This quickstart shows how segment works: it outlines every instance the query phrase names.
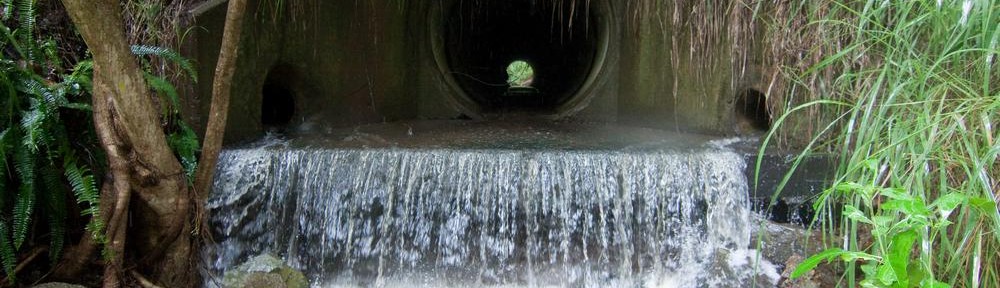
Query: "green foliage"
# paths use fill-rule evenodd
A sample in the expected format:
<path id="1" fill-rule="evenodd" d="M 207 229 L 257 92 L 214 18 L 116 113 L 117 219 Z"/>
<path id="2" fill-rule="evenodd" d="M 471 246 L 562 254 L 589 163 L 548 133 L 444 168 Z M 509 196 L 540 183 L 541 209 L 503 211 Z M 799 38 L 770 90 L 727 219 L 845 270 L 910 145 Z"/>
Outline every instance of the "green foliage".
<path id="1" fill-rule="evenodd" d="M 534 77 L 534 71 L 531 65 L 524 61 L 519 60 L 511 63 L 506 69 L 508 76 L 507 84 L 513 87 L 529 87 Z"/>
<path id="2" fill-rule="evenodd" d="M 177 52 L 167 48 L 154 46 L 140 45 L 133 45 L 131 48 L 132 53 L 137 56 L 157 56 L 162 57 L 177 65 L 185 72 L 186 72 L 192 81 L 197 81 L 198 78 L 197 71 L 192 63 Z"/>
<path id="3" fill-rule="evenodd" d="M 189 183 L 193 183 L 197 165 L 198 167 L 197 157 L 200 147 L 197 137 L 193 129 L 191 129 L 185 122 L 178 122 L 179 130 L 168 135 L 167 140 L 170 147 L 176 152 L 185 171 Z"/>
<path id="4" fill-rule="evenodd" d="M 17 253 L 40 237 L 48 237 L 50 260 L 58 259 L 66 241 L 69 194 L 70 190 L 82 207 L 83 215 L 91 219 L 90 228 L 102 227 L 98 216 L 99 194 L 94 176 L 87 167 L 98 161 L 93 158 L 82 159 L 76 156 L 81 149 L 87 149 L 86 155 L 101 157 L 90 152 L 96 143 L 90 122 L 89 90 L 91 85 L 92 64 L 86 61 L 77 64 L 69 75 L 43 76 L 38 71 L 65 71 L 53 40 L 39 41 L 35 35 L 36 0 L 7 0 L 0 3 L 4 7 L 2 34 L 0 41 L 0 86 L 0 183 L 4 193 L 0 197 L 0 263 L 10 279 L 14 279 L 13 268 L 17 260 Z M 49 233 L 33 233 L 34 227 L 46 227 Z M 32 224 L 37 219 L 47 219 L 44 226 Z M 16 23 L 13 31 L 8 23 Z M 91 229 L 97 234 L 100 229 Z"/>
<path id="5" fill-rule="evenodd" d="M 143 59 L 143 65 L 146 71 L 144 76 L 147 84 L 160 98 L 162 117 L 167 120 L 167 138 L 168 144 L 179 158 L 189 182 L 193 182 L 197 163 L 197 157 L 200 147 L 196 133 L 179 117 L 180 102 L 179 95 L 174 86 L 167 78 L 153 74 L 148 61 Z M 170 49 L 152 46 L 136 45 L 131 48 L 135 56 L 159 56 L 185 70 L 192 81 L 197 81 L 196 71 L 188 60 Z"/>
<path id="6" fill-rule="evenodd" d="M 1000 185 L 1000 138 L 996 130 L 1000 109 L 1000 70 L 997 66 L 1000 46 L 1000 4 L 996 1 L 802 1 L 789 7 L 795 17 L 777 20 L 771 29 L 788 29 L 798 23 L 810 23 L 795 33 L 817 37 L 813 51 L 822 51 L 812 67 L 786 67 L 790 80 L 818 100 L 807 105 L 826 106 L 843 120 L 825 128 L 840 159 L 834 184 L 816 200 L 817 217 L 816 222 L 840 247 L 812 256 L 797 267 L 793 274 L 797 277 L 825 262 L 840 259 L 845 269 L 844 286 L 871 287 L 993 287 L 1000 279 L 1000 216 L 997 212 L 997 189 Z M 833 77 L 817 77 L 822 72 Z M 813 143 L 826 136 L 817 135 Z"/>
<path id="7" fill-rule="evenodd" d="M 0 186 L 5 192 L 18 191 L 0 196 L 0 255 L 0 262 L 10 278 L 19 252 L 25 244 L 41 233 L 31 233 L 35 219 L 47 219 L 50 259 L 57 260 L 66 241 L 69 194 L 75 199 L 84 217 L 91 217 L 87 229 L 100 244 L 104 242 L 103 232 L 104 226 L 99 217 L 99 184 L 91 170 L 103 155 L 92 155 L 97 151 L 92 124 L 89 92 L 92 88 L 93 61 L 87 60 L 79 62 L 66 74 L 42 76 L 39 71 L 64 71 L 56 43 L 52 40 L 38 41 L 35 36 L 35 0 L 5 0 L 0 3 L 4 9 L 4 23 L 16 23 L 17 27 L 2 26 L 0 38 L 0 50 L 5 51 L 0 61 L 0 161 Z M 177 91 L 166 78 L 147 72 L 146 78 L 152 91 L 161 97 L 161 105 L 171 146 L 175 148 L 189 175 L 193 175 L 197 160 L 198 142 L 193 131 L 178 117 L 179 97 Z M 189 61 L 170 49 L 141 45 L 132 47 L 132 51 L 139 57 L 146 71 L 152 70 L 149 57 L 161 57 L 178 66 L 193 79 L 197 79 L 196 71 Z M 72 124 L 63 119 L 72 115 Z M 92 158 L 81 158 L 77 155 L 88 155 Z"/>

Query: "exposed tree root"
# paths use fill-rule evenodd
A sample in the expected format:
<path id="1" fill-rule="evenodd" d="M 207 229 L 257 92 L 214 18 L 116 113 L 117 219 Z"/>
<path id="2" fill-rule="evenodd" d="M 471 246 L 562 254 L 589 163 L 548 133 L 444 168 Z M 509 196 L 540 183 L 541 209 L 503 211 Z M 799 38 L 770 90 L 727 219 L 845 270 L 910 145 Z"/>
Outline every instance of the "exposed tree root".
<path id="1" fill-rule="evenodd" d="M 162 288 L 162 287 L 155 284 L 134 270 L 131 270 L 130 273 L 133 278 L 137 281 L 139 285 L 145 288 Z"/>

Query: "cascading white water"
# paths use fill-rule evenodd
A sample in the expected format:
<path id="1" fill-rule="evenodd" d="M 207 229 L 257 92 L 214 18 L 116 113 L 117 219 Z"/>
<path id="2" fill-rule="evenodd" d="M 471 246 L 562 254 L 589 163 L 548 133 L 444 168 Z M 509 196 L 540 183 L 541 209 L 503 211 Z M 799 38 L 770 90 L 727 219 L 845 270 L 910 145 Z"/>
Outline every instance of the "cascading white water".
<path id="1" fill-rule="evenodd" d="M 294 267 L 304 270 L 315 286 L 482 286 L 745 287 L 753 283 L 774 285 L 777 280 L 773 266 L 760 264 L 747 248 L 751 242 L 752 224 L 743 157 L 719 145 L 708 144 L 692 149 L 574 150 L 289 148 L 281 144 L 223 151 L 209 208 L 217 242 L 205 252 L 211 270 L 219 274 L 254 255 L 269 253 L 282 256 Z"/>

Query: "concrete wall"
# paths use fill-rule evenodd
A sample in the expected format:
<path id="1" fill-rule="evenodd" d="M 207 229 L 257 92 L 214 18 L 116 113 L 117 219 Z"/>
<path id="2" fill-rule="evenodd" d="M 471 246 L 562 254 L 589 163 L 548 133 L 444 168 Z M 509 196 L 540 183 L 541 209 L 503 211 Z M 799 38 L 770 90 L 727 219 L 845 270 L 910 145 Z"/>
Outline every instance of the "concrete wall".
<path id="1" fill-rule="evenodd" d="M 227 143 L 258 137 L 266 129 L 261 123 L 261 89 L 269 71 L 279 65 L 289 73 L 281 79 L 294 92 L 296 111 L 288 129 L 303 132 L 321 132 L 325 129 L 403 120 L 471 118 L 496 119 L 497 115 L 483 115 L 459 95 L 460 91 L 442 70 L 434 48 L 441 15 L 452 1 L 407 1 L 406 5 L 391 1 L 315 1 L 314 6 L 298 11 L 287 10 L 280 14 L 264 10 L 253 0 L 248 13 L 254 18 L 247 22 L 236 76 L 227 132 Z M 734 80 L 728 45 L 720 39 L 718 49 L 690 53 L 691 42 L 703 43 L 705 35 L 692 35 L 690 27 L 676 27 L 661 18 L 633 19 L 618 0 L 602 0 L 590 5 L 606 5 L 600 17 L 606 17 L 608 50 L 599 73 L 587 92 L 578 102 L 538 117 L 571 121 L 601 121 L 648 127 L 724 134 L 733 133 L 733 100 L 741 82 Z M 196 16 L 197 30 L 195 56 L 201 72 L 196 94 L 188 97 L 201 100 L 202 114 L 207 111 L 215 62 L 222 33 L 225 4 Z"/>

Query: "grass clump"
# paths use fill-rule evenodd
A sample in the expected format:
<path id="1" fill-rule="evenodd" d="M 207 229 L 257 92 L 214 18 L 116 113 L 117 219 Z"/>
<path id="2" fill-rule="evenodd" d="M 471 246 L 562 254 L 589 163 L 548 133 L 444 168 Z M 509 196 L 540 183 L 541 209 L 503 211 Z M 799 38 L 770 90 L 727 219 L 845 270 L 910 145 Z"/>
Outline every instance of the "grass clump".
<path id="1" fill-rule="evenodd" d="M 1000 50 L 1000 1 L 814 1 L 804 1 L 780 9 L 788 18 L 776 19 L 772 29 L 799 36 L 810 35 L 813 47 L 803 53 L 812 65 L 786 66 L 784 72 L 792 90 L 816 100 L 798 107 L 820 106 L 836 120 L 827 129 L 831 134 L 815 136 L 814 143 L 826 142 L 841 157 L 833 185 L 816 200 L 818 215 L 815 224 L 828 234 L 832 248 L 810 258 L 797 267 L 792 276 L 799 276 L 823 262 L 839 260 L 847 269 L 839 286 L 886 287 L 996 287 L 1000 281 L 1000 215 L 997 208 L 997 192 L 1000 187 L 1000 140 L 996 131 L 1000 120 L 1000 70 L 997 63 Z"/>

